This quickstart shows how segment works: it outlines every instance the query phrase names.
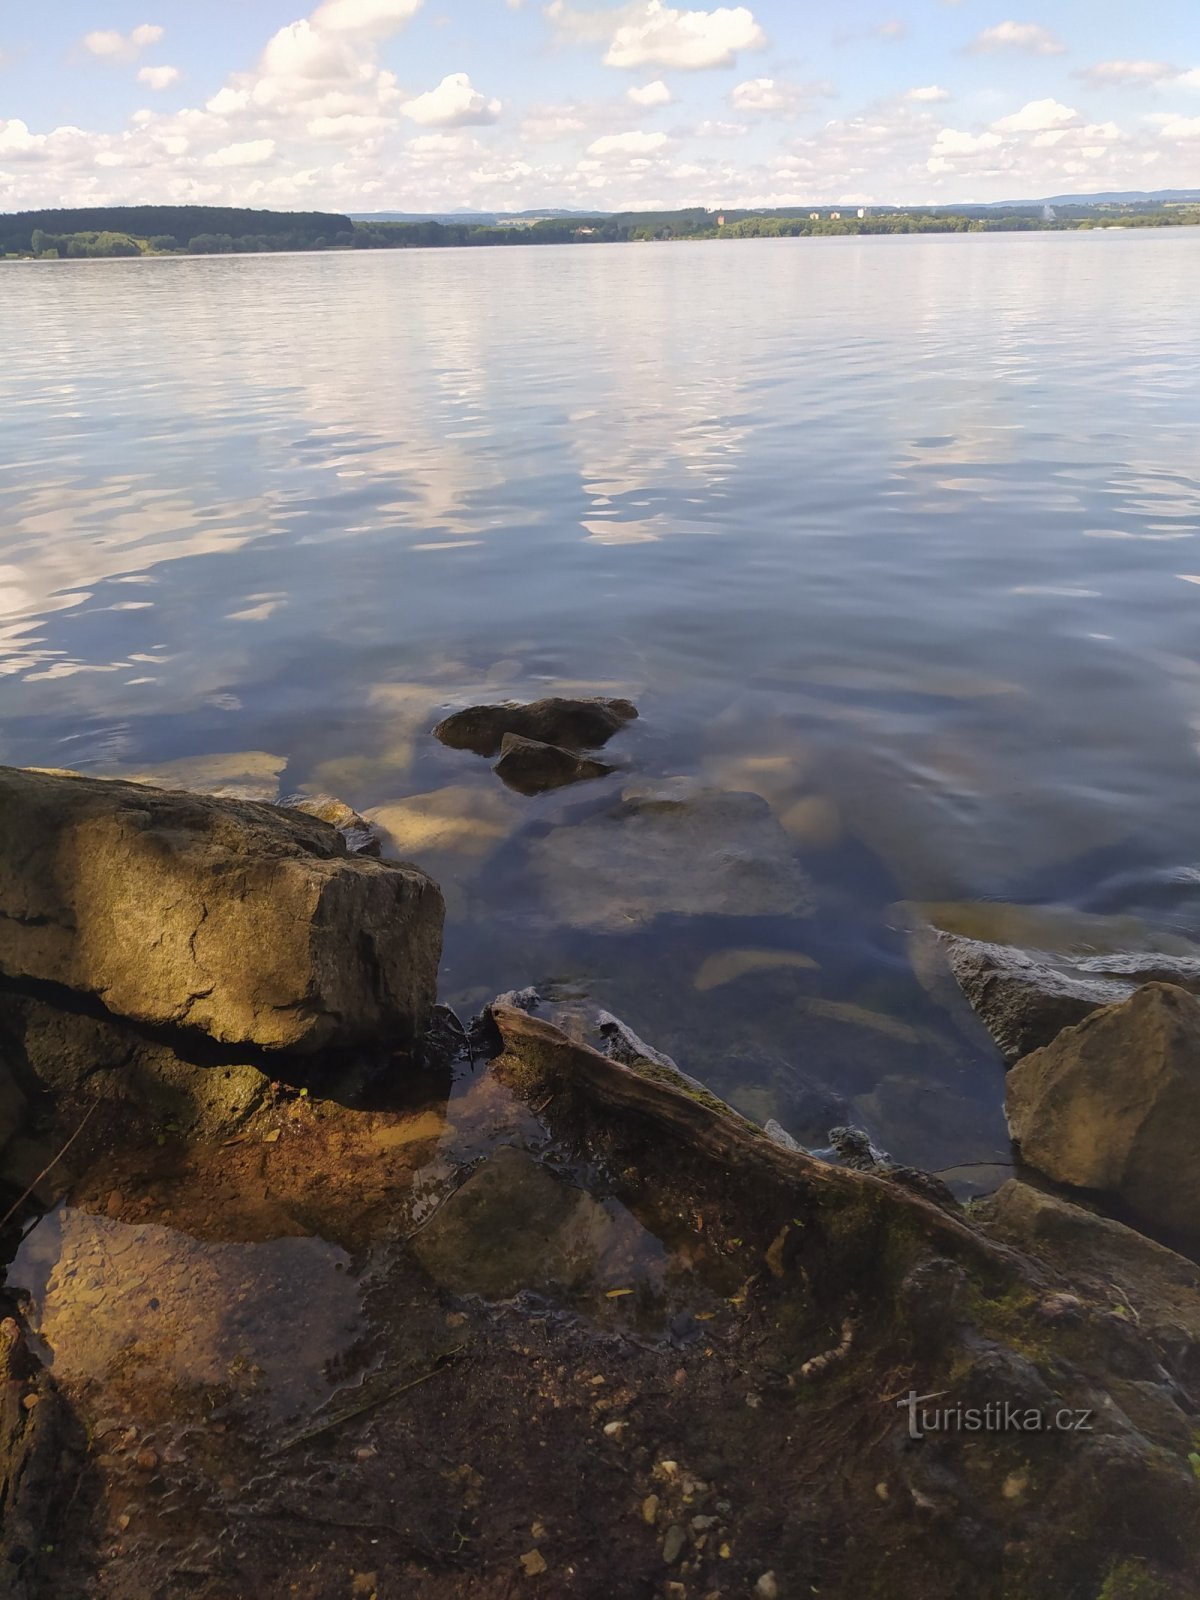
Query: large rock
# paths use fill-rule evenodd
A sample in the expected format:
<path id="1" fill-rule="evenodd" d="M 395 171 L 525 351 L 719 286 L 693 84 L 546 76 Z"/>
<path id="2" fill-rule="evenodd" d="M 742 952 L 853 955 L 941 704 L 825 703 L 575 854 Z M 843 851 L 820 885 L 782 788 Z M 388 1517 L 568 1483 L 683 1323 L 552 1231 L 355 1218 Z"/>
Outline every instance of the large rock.
<path id="1" fill-rule="evenodd" d="M 498 754 L 505 734 L 516 734 L 524 738 L 575 749 L 600 747 L 629 721 L 638 718 L 637 708 L 628 700 L 603 698 L 575 699 L 554 697 L 527 704 L 512 702 L 466 708 L 443 719 L 433 730 L 436 737 L 451 748 L 470 750 L 484 757 Z"/>
<path id="2" fill-rule="evenodd" d="M 568 749 L 511 733 L 503 735 L 500 758 L 493 769 L 510 788 L 528 797 L 573 783 L 606 776 L 614 770 L 610 765 L 578 754 Z"/>
<path id="3" fill-rule="evenodd" d="M 45 981 L 100 999 L 109 1010 L 143 1024 L 194 1027 L 223 1042 L 299 1053 L 381 1039 L 402 1048 L 423 1034 L 435 995 L 443 916 L 443 897 L 434 881 L 414 866 L 352 858 L 334 827 L 271 807 L 69 775 L 0 768 L 0 976 Z"/>
<path id="4" fill-rule="evenodd" d="M 793 843 L 760 796 L 748 793 L 727 793 L 699 787 L 685 778 L 628 787 L 614 807 L 577 823 L 561 825 L 531 845 L 530 860 L 551 914 L 567 925 L 626 932 L 662 914 L 764 917 L 812 914 L 811 884 L 798 859 Z"/>
<path id="5" fill-rule="evenodd" d="M 1200 1132 L 1200 1000 L 1170 984 L 1150 983 L 1122 1003 L 1103 1008 L 1019 1062 L 1007 1077 L 1006 1109 L 1010 1130 L 1027 1162 L 1059 1183 L 1116 1197 L 1137 1219 L 1159 1230 L 1200 1239 L 1200 1163 L 1195 1159 Z"/>
<path id="6" fill-rule="evenodd" d="M 1151 953 L 1080 956 L 1024 950 L 943 933 L 940 942 L 957 983 L 1010 1064 L 1050 1043 L 1063 1029 L 1074 1026 L 1096 1009 L 1128 999 L 1142 983 L 1166 982 L 1200 993 L 1200 958 Z"/>

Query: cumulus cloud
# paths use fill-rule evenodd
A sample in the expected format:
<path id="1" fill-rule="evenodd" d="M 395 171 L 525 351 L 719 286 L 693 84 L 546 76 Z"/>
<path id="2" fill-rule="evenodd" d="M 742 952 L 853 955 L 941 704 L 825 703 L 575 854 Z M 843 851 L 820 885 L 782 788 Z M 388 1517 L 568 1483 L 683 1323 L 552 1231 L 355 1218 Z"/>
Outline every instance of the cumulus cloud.
<path id="1" fill-rule="evenodd" d="M 991 123 L 992 129 L 1002 134 L 1007 133 L 1041 132 L 1063 128 L 1078 120 L 1078 112 L 1051 98 L 1028 103 L 1017 112 Z"/>
<path id="2" fill-rule="evenodd" d="M 792 116 L 812 105 L 817 98 L 832 96 L 835 92 L 832 85 L 826 82 L 798 84 L 767 77 L 745 81 L 735 86 L 729 96 L 729 103 L 733 109 L 746 114 Z"/>
<path id="3" fill-rule="evenodd" d="M 47 136 L 32 134 L 26 123 L 19 119 L 0 121 L 0 158 L 26 157 L 39 152 L 44 148 Z"/>
<path id="4" fill-rule="evenodd" d="M 147 66 L 140 69 L 137 75 L 138 81 L 157 91 L 164 91 L 180 79 L 181 73 L 179 68 L 169 65 Z"/>
<path id="5" fill-rule="evenodd" d="M 1064 53 L 1065 47 L 1059 39 L 1041 24 L 1008 20 L 984 30 L 974 39 L 968 49 L 974 53 L 990 53 L 1007 49 L 1013 49 L 1039 55 L 1051 55 Z"/>
<path id="6" fill-rule="evenodd" d="M 276 154 L 277 147 L 274 139 L 263 139 L 233 143 L 213 151 L 204 158 L 204 164 L 209 167 L 241 168 L 262 166 L 272 161 Z"/>
<path id="7" fill-rule="evenodd" d="M 467 73 L 456 73 L 445 76 L 437 87 L 402 104 L 401 109 L 410 119 L 422 125 L 444 127 L 488 124 L 496 121 L 502 109 L 502 103 L 497 99 L 487 97 L 474 89 Z"/>
<path id="8" fill-rule="evenodd" d="M 1200 117 L 1172 117 L 1162 123 L 1160 130 L 1162 136 L 1167 139 L 1185 141 L 1200 140 Z"/>
<path id="9" fill-rule="evenodd" d="M 637 106 L 644 108 L 652 108 L 666 105 L 672 102 L 673 96 L 667 84 L 659 79 L 641 86 L 628 88 L 627 93 L 628 99 Z"/>
<path id="10" fill-rule="evenodd" d="M 1004 141 L 998 133 L 988 132 L 977 135 L 955 129 L 943 128 L 937 135 L 932 154 L 935 159 L 948 156 L 971 155 L 998 148 Z"/>
<path id="11" fill-rule="evenodd" d="M 565 0 L 552 0 L 546 8 L 546 16 L 562 36 L 584 42 L 608 42 L 603 62 L 612 67 L 634 69 L 649 66 L 691 70 L 733 66 L 740 52 L 766 48 L 767 38 L 748 7 L 687 11 L 665 5 L 662 0 L 638 0 L 615 11 L 574 10 Z"/>
<path id="12" fill-rule="evenodd" d="M 165 33 L 162 26 L 142 23 L 125 36 L 117 30 L 98 30 L 90 32 L 84 37 L 83 44 L 87 51 L 100 58 L 125 62 L 136 60 L 143 50 L 161 41 Z"/>
<path id="13" fill-rule="evenodd" d="M 919 104 L 931 104 L 949 101 L 952 97 L 948 90 L 938 85 L 928 85 L 915 88 L 907 91 L 904 97 L 908 101 Z"/>
<path id="14" fill-rule="evenodd" d="M 315 28 L 326 33 L 378 38 L 385 37 L 403 27 L 420 8 L 423 0 L 325 0 L 312 15 L 311 21 Z"/>
<path id="15" fill-rule="evenodd" d="M 1114 59 L 1097 63 L 1082 70 L 1079 75 L 1095 88 L 1149 85 L 1180 76 L 1180 69 L 1164 62 L 1148 60 Z"/>
<path id="16" fill-rule="evenodd" d="M 591 143 L 587 150 L 588 155 L 596 158 L 621 157 L 642 157 L 651 155 L 666 148 L 670 142 L 667 135 L 661 132 L 650 133 L 639 131 L 631 131 L 623 133 L 602 136 Z"/>

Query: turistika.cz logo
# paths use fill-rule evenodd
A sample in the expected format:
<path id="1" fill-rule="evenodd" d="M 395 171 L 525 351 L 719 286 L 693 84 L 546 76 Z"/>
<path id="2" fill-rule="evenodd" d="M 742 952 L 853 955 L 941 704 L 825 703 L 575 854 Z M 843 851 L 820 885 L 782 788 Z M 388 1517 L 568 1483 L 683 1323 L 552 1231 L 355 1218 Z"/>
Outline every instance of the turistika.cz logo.
<path id="1" fill-rule="evenodd" d="M 910 1439 L 920 1439 L 931 1433 L 1092 1432 L 1092 1410 L 1069 1408 L 1046 1409 L 1024 1406 L 1008 1401 L 989 1402 L 974 1407 L 956 1403 L 942 1406 L 927 1404 L 944 1399 L 950 1391 L 941 1391 L 923 1395 L 911 1390 L 897 1401 L 897 1406 L 908 1411 L 908 1428 Z"/>

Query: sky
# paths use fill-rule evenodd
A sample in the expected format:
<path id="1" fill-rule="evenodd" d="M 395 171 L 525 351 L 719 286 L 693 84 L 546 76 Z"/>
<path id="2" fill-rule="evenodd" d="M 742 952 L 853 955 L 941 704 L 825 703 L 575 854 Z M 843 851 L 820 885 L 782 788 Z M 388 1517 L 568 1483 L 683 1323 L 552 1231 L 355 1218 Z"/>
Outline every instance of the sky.
<path id="1" fill-rule="evenodd" d="M 832 8 L 807 0 L 763 0 L 696 10 L 664 0 L 320 0 L 306 12 L 299 0 L 103 0 L 0 0 L 0 210 L 88 204 L 186 202 L 347 211 L 578 209 L 966 202 L 1121 189 L 1200 187 L 1200 5 L 1191 0 L 846 0 Z"/>

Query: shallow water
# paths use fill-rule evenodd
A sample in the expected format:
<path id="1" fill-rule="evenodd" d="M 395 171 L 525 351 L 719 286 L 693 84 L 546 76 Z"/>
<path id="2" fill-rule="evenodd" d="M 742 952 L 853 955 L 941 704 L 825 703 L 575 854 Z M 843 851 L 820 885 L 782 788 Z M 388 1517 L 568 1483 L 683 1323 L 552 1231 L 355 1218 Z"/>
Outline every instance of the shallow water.
<path id="1" fill-rule="evenodd" d="M 995 1053 L 945 1015 L 914 975 L 896 901 L 1014 901 L 1144 921 L 1159 932 L 1189 933 L 1200 907 L 1200 826 L 1195 801 L 1200 715 L 1200 330 L 1192 311 L 1200 235 L 1154 232 L 76 263 L 8 268 L 1 303 L 0 760 L 140 774 L 269 797 L 311 785 L 373 811 L 448 890 L 445 997 L 462 1005 L 531 981 L 607 1006 L 754 1115 L 776 1114 L 803 1135 L 842 1107 L 898 1156 L 940 1167 L 1006 1152 Z M 698 892 L 684 852 L 664 862 L 636 838 L 609 885 L 572 879 L 573 828 L 603 857 L 604 818 L 625 782 L 678 774 L 764 798 L 773 830 L 696 843 L 769 883 L 773 850 L 794 851 L 812 890 L 789 910 Z M 484 761 L 427 737 L 443 709 L 473 701 L 577 691 L 631 695 L 643 715 L 608 747 L 624 774 L 532 801 L 505 791 Z"/>

